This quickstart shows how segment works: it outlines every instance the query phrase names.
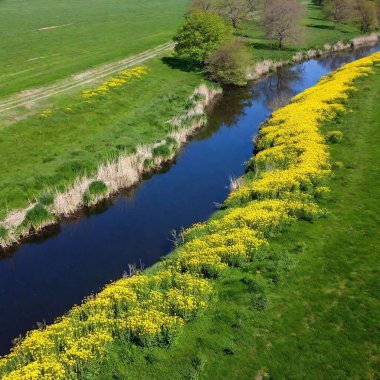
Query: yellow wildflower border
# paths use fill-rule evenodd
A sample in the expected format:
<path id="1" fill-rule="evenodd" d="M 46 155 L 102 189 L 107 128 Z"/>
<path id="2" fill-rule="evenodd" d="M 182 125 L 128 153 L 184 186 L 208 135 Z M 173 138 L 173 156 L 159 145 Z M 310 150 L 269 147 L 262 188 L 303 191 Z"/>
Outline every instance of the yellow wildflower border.
<path id="1" fill-rule="evenodd" d="M 249 163 L 256 175 L 230 194 L 225 204 L 227 209 L 205 224 L 198 224 L 184 234 L 184 242 L 173 257 L 168 260 L 159 271 L 152 275 L 141 274 L 119 280 L 107 286 L 97 295 L 86 299 L 81 306 L 76 306 L 64 316 L 44 329 L 29 332 L 24 340 L 0 361 L 0 374 L 3 380 L 18 379 L 66 379 L 75 378 L 84 371 L 89 363 L 102 359 L 107 351 L 107 345 L 116 339 L 124 339 L 143 345 L 169 343 L 186 321 L 190 320 L 209 305 L 213 297 L 213 287 L 208 279 L 218 277 L 230 266 L 238 266 L 250 260 L 261 247 L 267 245 L 270 235 L 295 220 L 311 218 L 320 211 L 313 198 L 319 193 L 328 191 L 321 181 L 330 174 L 329 154 L 324 138 L 319 130 L 321 123 L 346 110 L 343 103 L 354 89 L 353 83 L 358 78 L 369 74 L 380 60 L 380 52 L 349 64 L 322 79 L 318 84 L 295 97 L 289 105 L 276 111 L 260 131 L 257 146 L 260 151 Z M 198 237 L 192 237 L 194 231 L 198 232 Z"/>

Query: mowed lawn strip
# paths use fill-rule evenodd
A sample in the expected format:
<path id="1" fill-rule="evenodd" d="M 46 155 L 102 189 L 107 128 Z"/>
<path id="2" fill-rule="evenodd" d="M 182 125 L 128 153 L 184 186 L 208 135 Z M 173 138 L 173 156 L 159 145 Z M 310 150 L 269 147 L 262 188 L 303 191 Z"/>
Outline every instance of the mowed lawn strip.
<path id="1" fill-rule="evenodd" d="M 107 363 L 93 372 L 101 379 L 127 378 L 150 379 L 168 378 L 173 379 L 265 379 L 327 379 L 378 378 L 380 373 L 380 333 L 378 327 L 380 316 L 379 252 L 380 242 L 379 226 L 380 222 L 380 111 L 378 104 L 380 97 L 380 68 L 376 68 L 375 74 L 357 81 L 358 92 L 354 92 L 347 105 L 350 111 L 324 127 L 324 131 L 339 130 L 344 133 L 343 142 L 330 146 L 335 169 L 333 177 L 326 181 L 332 192 L 320 202 L 327 214 L 313 223 L 297 222 L 270 243 L 274 253 L 288 252 L 295 266 L 282 281 L 268 289 L 268 307 L 261 311 L 252 306 L 252 300 L 245 283 L 248 273 L 245 269 L 230 269 L 222 280 L 216 282 L 219 295 L 218 302 L 204 315 L 185 327 L 175 345 L 167 349 L 153 347 L 144 349 L 134 346 L 113 346 Z M 257 279 L 266 274 L 264 270 L 256 275 Z"/>
<path id="2" fill-rule="evenodd" d="M 5 96 L 32 87 L 36 87 L 87 69 L 93 66 L 134 55 L 169 41 L 182 21 L 189 0 L 65 0 L 61 1 L 37 0 L 5 0 L 0 2 L 0 49 L 2 53 L 0 57 L 0 97 Z"/>
<path id="3" fill-rule="evenodd" d="M 132 152 L 138 144 L 151 143 L 166 137 L 173 127 L 169 122 L 172 118 L 184 112 L 190 95 L 201 82 L 200 73 L 190 73 L 175 69 L 162 62 L 160 58 L 154 58 L 147 63 L 147 74 L 140 79 L 134 79 L 123 87 L 110 91 L 104 98 L 89 105 L 77 97 L 72 100 L 72 108 L 68 102 L 64 107 L 53 108 L 51 116 L 42 118 L 38 115 L 0 130 L 0 217 L 4 216 L 7 211 L 19 207 L 25 207 L 29 200 L 33 200 L 47 190 L 58 188 L 62 189 L 80 175 L 93 173 L 100 162 L 115 157 L 122 151 Z"/>

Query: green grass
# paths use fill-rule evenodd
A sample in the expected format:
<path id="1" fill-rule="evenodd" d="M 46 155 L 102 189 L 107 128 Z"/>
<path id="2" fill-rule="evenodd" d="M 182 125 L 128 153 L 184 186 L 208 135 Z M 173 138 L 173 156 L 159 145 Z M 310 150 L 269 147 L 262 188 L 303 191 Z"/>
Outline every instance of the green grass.
<path id="1" fill-rule="evenodd" d="M 49 100 L 49 107 L 56 109 L 50 117 L 42 119 L 35 115 L 7 126 L 0 127 L 0 220 L 10 210 L 21 207 L 53 188 L 62 189 L 73 181 L 76 176 L 93 172 L 99 163 L 118 154 L 122 149 L 131 153 L 137 144 L 153 142 L 166 136 L 170 128 L 167 121 L 189 105 L 187 99 L 194 88 L 201 80 L 199 73 L 181 71 L 162 63 L 159 58 L 146 62 L 151 72 L 142 80 L 132 82 L 123 90 L 113 92 L 108 98 L 92 107 L 75 106 L 72 112 L 63 109 L 77 103 L 75 92 Z M 182 17 L 187 1 L 162 0 L 92 1 L 90 7 L 88 0 L 75 1 L 67 0 L 46 5 L 46 0 L 2 0 L 0 4 L 0 34 L 0 49 L 5 52 L 6 61 L 0 58 L 1 80 L 5 87 L 0 89 L 0 94 L 43 83 L 86 68 L 91 65 L 134 53 L 170 39 Z M 273 48 L 268 40 L 263 38 L 258 26 L 252 20 L 245 29 L 253 46 L 256 59 L 271 58 L 285 59 L 300 48 L 351 37 L 358 31 L 354 26 L 339 26 L 335 31 L 330 28 L 333 23 L 323 20 L 320 8 L 308 5 L 306 44 L 299 47 L 293 46 L 281 51 Z M 66 27 L 42 31 L 35 31 L 40 27 L 65 24 L 74 23 Z M 47 58 L 33 61 L 27 59 L 47 54 Z M 12 117 L 24 117 L 17 111 Z M 5 80 L 9 74 L 12 79 Z"/>
<path id="2" fill-rule="evenodd" d="M 24 220 L 22 224 L 22 227 L 29 227 L 36 228 L 40 226 L 42 224 L 51 220 L 52 220 L 52 215 L 46 210 L 42 204 L 38 203 L 31 209 L 27 212 Z"/>
<path id="3" fill-rule="evenodd" d="M 122 151 L 132 152 L 137 144 L 150 143 L 164 138 L 172 128 L 168 121 L 186 108 L 189 96 L 201 81 L 200 73 L 190 73 L 171 68 L 156 57 L 147 64 L 148 74 L 141 79 L 135 79 L 123 88 L 112 91 L 105 98 L 89 106 L 76 98 L 52 111 L 52 115 L 44 119 L 37 115 L 0 130 L 0 219 L 8 209 L 25 206 L 30 199 L 39 198 L 49 188 L 62 188 L 71 183 L 76 176 L 86 173 L 92 173 L 102 161 L 116 156 Z M 72 110 L 66 110 L 69 105 Z"/>
<path id="4" fill-rule="evenodd" d="M 87 69 L 92 66 L 133 55 L 169 41 L 182 21 L 189 0 L 64 0 L 60 1 L 42 0 L 1 0 L 0 5 L 0 84 L 0 97 L 32 87 L 39 86 L 47 83 Z M 54 26 L 62 26 L 54 29 L 40 30 L 39 29 Z"/>
<path id="5" fill-rule="evenodd" d="M 89 205 L 93 202 L 93 200 L 102 195 L 106 194 L 108 189 L 106 184 L 104 182 L 100 181 L 93 181 L 89 186 L 83 196 L 84 202 L 84 204 L 88 206 Z"/>
<path id="6" fill-rule="evenodd" d="M 359 27 L 351 23 L 345 24 L 338 24 L 335 29 L 333 23 L 326 19 L 322 12 L 320 7 L 312 4 L 311 0 L 304 1 L 306 9 L 306 15 L 303 22 L 304 32 L 298 43 L 287 43 L 284 49 L 278 50 L 276 43 L 271 41 L 266 38 L 258 22 L 247 21 L 241 25 L 240 33 L 245 36 L 248 42 L 254 48 L 254 57 L 255 61 L 260 61 L 264 59 L 269 59 L 281 61 L 290 59 L 295 53 L 301 50 L 306 51 L 313 48 L 322 48 L 325 43 L 333 43 L 339 41 L 348 41 L 361 33 Z"/>
<path id="7" fill-rule="evenodd" d="M 186 326 L 174 346 L 142 348 L 136 346 L 113 345 L 106 363 L 100 369 L 96 368 L 88 378 L 115 379 L 253 379 L 257 378 L 288 379 L 375 379 L 380 377 L 380 335 L 378 327 L 380 316 L 379 252 L 380 242 L 379 228 L 380 222 L 380 110 L 378 103 L 380 96 L 380 68 L 376 68 L 376 75 L 357 81 L 359 92 L 354 93 L 347 106 L 354 111 L 341 116 L 324 127 L 324 131 L 341 130 L 344 136 L 340 144 L 330 144 L 332 162 L 344 162 L 336 165 L 334 175 L 326 182 L 332 192 L 325 198 L 320 200 L 322 206 L 327 210 L 326 217 L 318 219 L 313 223 L 297 222 L 272 240 L 270 251 L 242 269 L 230 269 L 222 279 L 217 282 L 218 300 L 205 314 Z"/>

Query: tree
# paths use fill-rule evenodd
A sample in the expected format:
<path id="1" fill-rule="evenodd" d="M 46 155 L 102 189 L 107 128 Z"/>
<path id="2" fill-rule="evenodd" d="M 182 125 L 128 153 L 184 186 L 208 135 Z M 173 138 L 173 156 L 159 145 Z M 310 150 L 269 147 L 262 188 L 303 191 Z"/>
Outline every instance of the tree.
<path id="1" fill-rule="evenodd" d="M 205 70 L 206 75 L 212 80 L 225 84 L 244 85 L 247 83 L 247 70 L 252 61 L 252 57 L 250 52 L 241 39 L 233 38 L 223 43 L 212 55 L 206 63 Z"/>
<path id="2" fill-rule="evenodd" d="M 353 12 L 353 4 L 351 0 L 326 0 L 324 3 L 323 10 L 327 17 L 333 20 L 334 24 L 334 29 L 337 23 L 340 23 L 348 20 L 352 16 Z"/>
<path id="3" fill-rule="evenodd" d="M 249 10 L 248 5 L 248 0 L 220 0 L 218 7 L 218 14 L 226 18 L 231 22 L 234 29 L 237 29 L 239 21 L 243 20 L 247 15 Z"/>
<path id="4" fill-rule="evenodd" d="M 357 13 L 359 16 L 361 27 L 362 32 L 368 32 L 378 27 L 378 22 L 376 4 L 369 0 L 357 0 L 356 7 Z"/>
<path id="5" fill-rule="evenodd" d="M 279 49 L 283 48 L 284 43 L 290 41 L 295 41 L 300 37 L 301 21 L 304 14 L 304 8 L 298 0 L 265 0 L 262 13 L 262 23 L 266 36 L 271 39 L 277 41 Z"/>
<path id="6" fill-rule="evenodd" d="M 202 65 L 225 40 L 232 37 L 233 32 L 231 26 L 221 17 L 212 13 L 204 12 L 195 12 L 189 14 L 186 18 L 184 25 L 180 28 L 176 36 L 173 38 L 176 43 L 175 50 L 179 57 Z"/>

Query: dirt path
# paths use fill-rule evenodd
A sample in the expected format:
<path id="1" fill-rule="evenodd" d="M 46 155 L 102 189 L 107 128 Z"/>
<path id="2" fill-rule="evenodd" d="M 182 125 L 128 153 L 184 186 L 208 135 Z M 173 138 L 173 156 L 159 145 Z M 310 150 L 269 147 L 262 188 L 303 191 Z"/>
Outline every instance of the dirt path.
<path id="1" fill-rule="evenodd" d="M 49 85 L 38 88 L 23 91 L 9 97 L 0 100 L 0 113 L 14 109 L 18 107 L 26 107 L 30 109 L 40 101 L 61 93 L 67 92 L 73 89 L 84 86 L 88 86 L 122 70 L 140 63 L 146 60 L 154 57 L 162 53 L 163 51 L 171 49 L 174 47 L 174 43 L 168 41 L 168 43 L 161 45 L 134 56 L 129 57 L 112 63 L 102 65 L 86 71 L 82 73 L 73 75 L 65 79 L 57 81 Z"/>

